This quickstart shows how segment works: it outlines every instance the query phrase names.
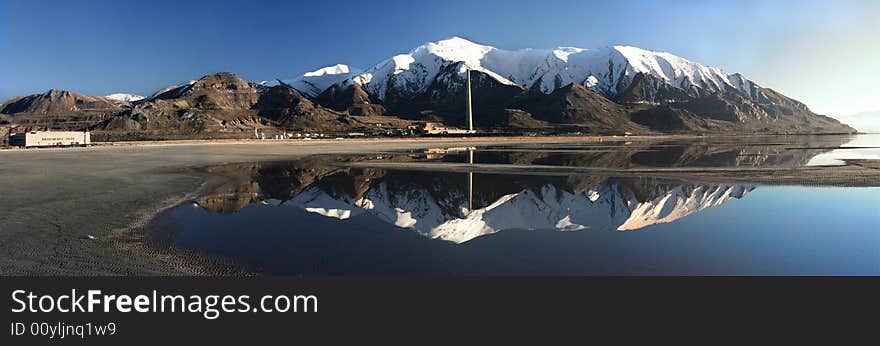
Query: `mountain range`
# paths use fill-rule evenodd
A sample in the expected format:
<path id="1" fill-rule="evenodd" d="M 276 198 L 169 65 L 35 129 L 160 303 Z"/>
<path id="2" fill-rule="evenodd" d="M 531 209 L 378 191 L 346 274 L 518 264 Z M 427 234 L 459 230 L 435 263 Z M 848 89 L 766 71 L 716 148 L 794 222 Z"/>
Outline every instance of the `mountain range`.
<path id="1" fill-rule="evenodd" d="M 829 117 L 812 112 L 806 105 L 769 88 L 765 88 L 737 73 L 731 73 L 669 54 L 624 45 L 594 49 L 573 48 L 504 50 L 455 37 L 426 44 L 362 70 L 341 63 L 294 77 L 262 82 L 248 82 L 232 73 L 218 73 L 162 89 L 147 97 L 128 94 L 89 96 L 69 91 L 51 90 L 45 93 L 13 98 L 0 104 L 0 126 L 91 129 L 98 139 L 142 139 L 228 137 L 252 137 L 255 131 L 271 134 L 287 131 L 311 131 L 335 133 L 388 130 L 421 121 L 435 121 L 457 127 L 465 124 L 465 79 L 468 72 L 472 80 L 474 123 L 481 131 L 511 133 L 534 132 L 552 133 L 575 132 L 600 134 L 713 133 L 852 133 L 856 130 Z"/>

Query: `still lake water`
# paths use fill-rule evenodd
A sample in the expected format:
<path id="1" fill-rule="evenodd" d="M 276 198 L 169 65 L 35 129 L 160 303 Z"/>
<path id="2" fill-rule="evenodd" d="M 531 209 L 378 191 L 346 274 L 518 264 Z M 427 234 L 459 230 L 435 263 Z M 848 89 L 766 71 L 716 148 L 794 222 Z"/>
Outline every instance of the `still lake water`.
<path id="1" fill-rule="evenodd" d="M 754 182 L 694 181 L 685 179 L 558 173 L 529 174 L 529 165 L 595 167 L 620 169 L 657 167 L 762 168 L 844 164 L 844 159 L 869 159 L 878 154 L 878 136 L 851 137 L 796 137 L 749 143 L 734 140 L 645 142 L 610 141 L 601 143 L 504 145 L 475 148 L 439 148 L 419 151 L 312 157 L 292 162 L 237 164 L 214 167 L 211 171 L 231 178 L 214 192 L 160 214 L 151 224 L 154 240 L 158 245 L 182 247 L 229 259 L 257 273 L 293 275 L 880 275 L 880 185 L 853 187 L 809 186 L 773 186 Z M 430 169 L 434 165 L 470 163 L 525 166 L 524 172 L 499 174 L 486 169 L 454 171 Z M 369 168 L 374 162 L 395 164 L 389 168 Z"/>

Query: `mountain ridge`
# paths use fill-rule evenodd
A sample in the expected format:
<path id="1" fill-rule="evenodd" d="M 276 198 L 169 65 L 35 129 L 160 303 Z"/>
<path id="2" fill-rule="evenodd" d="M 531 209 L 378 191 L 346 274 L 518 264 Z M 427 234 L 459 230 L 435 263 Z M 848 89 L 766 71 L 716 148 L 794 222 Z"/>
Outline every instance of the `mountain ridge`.
<path id="1" fill-rule="evenodd" d="M 372 128 L 402 128 L 415 121 L 436 121 L 455 126 L 464 126 L 466 73 L 470 73 L 476 126 L 486 132 L 517 132 L 535 130 L 551 133 L 572 132 L 603 134 L 710 133 L 748 132 L 753 133 L 852 133 L 856 130 L 829 117 L 812 112 L 806 105 L 769 88 L 765 88 L 742 76 L 670 54 L 628 46 L 613 46 L 594 49 L 570 48 L 504 50 L 455 37 L 422 45 L 407 53 L 395 55 L 363 71 L 341 63 L 305 73 L 298 77 L 261 83 L 249 82 L 229 72 L 208 75 L 196 80 L 163 88 L 144 98 L 126 94 L 112 94 L 107 97 L 81 95 L 66 91 L 54 91 L 6 100 L 1 110 L 14 123 L 27 123 L 45 127 L 63 124 L 111 133 L 118 136 L 150 137 L 173 133 L 177 136 L 253 136 L 260 130 L 276 134 L 289 130 L 339 133 Z M 41 124 L 41 115 L 52 113 L 53 121 Z"/>

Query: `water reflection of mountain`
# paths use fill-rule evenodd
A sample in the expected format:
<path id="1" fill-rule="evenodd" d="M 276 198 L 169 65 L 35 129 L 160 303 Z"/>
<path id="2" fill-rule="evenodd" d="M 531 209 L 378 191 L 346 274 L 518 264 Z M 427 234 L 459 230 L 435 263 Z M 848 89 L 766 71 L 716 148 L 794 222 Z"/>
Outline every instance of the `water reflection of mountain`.
<path id="1" fill-rule="evenodd" d="M 234 178 L 197 202 L 201 207 L 216 212 L 229 213 L 252 203 L 260 202 L 301 209 L 328 217 L 344 219 L 363 213 L 368 213 L 394 226 L 412 230 L 429 237 L 458 242 L 508 229 L 605 230 L 633 230 L 654 224 L 670 222 L 745 195 L 754 188 L 749 185 L 715 184 L 698 184 L 665 181 L 648 178 L 610 178 L 586 176 L 554 176 L 474 174 L 469 182 L 467 173 L 418 172 L 337 167 L 325 162 L 326 158 L 313 158 L 285 164 L 235 165 L 216 167 L 211 170 Z M 413 160 L 411 155 L 397 155 L 383 160 Z M 355 157 L 348 160 L 363 160 L 371 157 Z"/>
<path id="2" fill-rule="evenodd" d="M 429 237 L 461 242 L 505 229 L 608 230 L 633 230 L 660 223 L 670 222 L 745 195 L 755 187 L 749 184 L 695 183 L 647 178 L 614 178 L 583 175 L 513 175 L 418 171 L 404 171 L 347 167 L 337 163 L 363 161 L 400 162 L 477 162 L 483 164 L 551 165 L 620 168 L 647 167 L 792 167 L 804 165 L 814 156 L 846 142 L 846 137 L 805 137 L 786 137 L 782 143 L 743 144 L 734 139 L 706 141 L 695 139 L 684 141 L 629 143 L 619 141 L 587 145 L 528 145 L 511 148 L 504 147 L 436 149 L 406 153 L 348 156 L 319 156 L 288 163 L 243 164 L 212 167 L 212 172 L 228 177 L 228 182 L 216 188 L 213 193 L 199 199 L 196 203 L 207 210 L 222 213 L 232 213 L 251 203 L 276 204 L 280 206 L 298 208 L 328 217 L 344 219 L 363 213 L 368 213 L 390 224 L 415 231 Z"/>
<path id="3" fill-rule="evenodd" d="M 467 190 L 454 174 L 406 173 L 391 172 L 373 182 L 363 195 L 339 194 L 320 185 L 309 187 L 284 204 L 333 217 L 346 218 L 356 213 L 367 212 L 398 227 L 412 229 L 426 236 L 457 242 L 463 242 L 479 236 L 507 229 L 608 230 L 628 230 L 671 221 L 745 195 L 753 187 L 736 185 L 703 185 L 662 183 L 645 180 L 609 179 L 584 190 L 579 190 L 563 181 L 542 181 L 533 176 L 527 177 L 480 175 L 474 177 L 474 209 L 468 211 Z"/>

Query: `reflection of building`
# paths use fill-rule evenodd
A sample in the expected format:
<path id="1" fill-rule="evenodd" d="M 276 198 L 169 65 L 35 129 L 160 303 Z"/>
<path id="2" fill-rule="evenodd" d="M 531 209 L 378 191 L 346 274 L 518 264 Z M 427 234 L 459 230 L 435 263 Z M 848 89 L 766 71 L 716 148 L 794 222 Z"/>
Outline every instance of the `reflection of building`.
<path id="1" fill-rule="evenodd" d="M 8 131 L 12 130 L 12 129 L 4 127 L 5 126 L 0 126 L 0 147 L 9 145 L 8 144 L 9 136 Z"/>
<path id="2" fill-rule="evenodd" d="M 446 154 L 450 153 L 465 152 L 469 152 L 477 149 L 474 147 L 451 147 L 449 148 L 430 148 L 423 151 L 426 155 L 426 159 L 435 159 L 443 157 Z"/>
<path id="3" fill-rule="evenodd" d="M 21 133 L 15 133 L 13 129 L 9 135 L 9 145 L 25 147 L 39 147 L 62 146 L 86 146 L 91 144 L 89 129 L 82 131 L 28 131 Z"/>

